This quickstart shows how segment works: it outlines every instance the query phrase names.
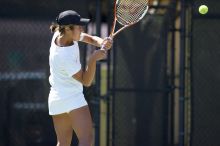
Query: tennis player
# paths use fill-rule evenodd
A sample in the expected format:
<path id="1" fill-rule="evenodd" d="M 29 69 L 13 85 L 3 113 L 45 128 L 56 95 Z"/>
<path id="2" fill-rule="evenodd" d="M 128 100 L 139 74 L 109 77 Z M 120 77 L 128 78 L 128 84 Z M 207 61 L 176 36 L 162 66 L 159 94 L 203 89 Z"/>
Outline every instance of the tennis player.
<path id="1" fill-rule="evenodd" d="M 51 43 L 49 59 L 50 71 L 49 81 L 51 86 L 48 102 L 49 108 L 49 113 L 52 117 L 57 138 L 57 146 L 70 146 L 72 141 L 73 129 L 78 137 L 79 142 L 79 146 L 90 146 L 93 144 L 93 140 L 92 121 L 88 105 L 84 97 L 83 92 L 83 86 L 90 86 L 94 78 L 96 69 L 96 62 L 106 57 L 106 51 L 110 49 L 112 45 L 112 40 L 107 38 L 105 39 L 96 36 L 92 36 L 88 34 L 83 32 L 83 26 L 89 24 L 89 19 L 82 18 L 78 13 L 72 10 L 66 10 L 68 11 L 61 12 L 56 19 L 56 23 L 54 23 L 49 27 L 54 34 Z M 100 49 L 95 51 L 90 57 L 87 63 L 86 69 L 84 71 L 81 67 L 79 52 L 78 41 L 81 41 L 98 47 L 105 46 L 105 50 Z"/>

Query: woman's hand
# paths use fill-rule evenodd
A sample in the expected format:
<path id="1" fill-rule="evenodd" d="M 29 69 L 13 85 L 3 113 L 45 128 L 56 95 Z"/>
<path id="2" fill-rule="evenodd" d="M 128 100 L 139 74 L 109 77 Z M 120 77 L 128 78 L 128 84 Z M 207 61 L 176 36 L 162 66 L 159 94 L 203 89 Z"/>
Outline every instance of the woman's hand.
<path id="1" fill-rule="evenodd" d="M 101 49 L 104 48 L 106 50 L 108 50 L 112 47 L 113 41 L 111 37 L 106 37 L 105 39 L 104 37 L 102 44 L 101 45 Z"/>
<path id="2" fill-rule="evenodd" d="M 98 49 L 100 50 L 95 50 L 91 56 L 90 60 L 91 59 L 95 59 L 93 60 L 98 61 L 106 58 L 106 53 L 107 55 L 106 50 L 104 50 Z"/>

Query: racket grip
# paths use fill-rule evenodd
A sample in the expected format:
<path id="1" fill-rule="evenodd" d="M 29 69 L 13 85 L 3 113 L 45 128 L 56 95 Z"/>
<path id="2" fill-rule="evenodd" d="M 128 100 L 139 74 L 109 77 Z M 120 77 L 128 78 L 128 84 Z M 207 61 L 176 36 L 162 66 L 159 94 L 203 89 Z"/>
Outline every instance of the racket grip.
<path id="1" fill-rule="evenodd" d="M 106 52 L 105 46 L 106 45 L 102 44 L 100 50 L 105 50 Z M 112 37 L 107 37 L 103 40 L 111 40 L 112 41 L 113 40 Z"/>
<path id="2" fill-rule="evenodd" d="M 105 45 L 103 43 L 100 49 L 101 50 L 105 50 L 106 52 Z"/>

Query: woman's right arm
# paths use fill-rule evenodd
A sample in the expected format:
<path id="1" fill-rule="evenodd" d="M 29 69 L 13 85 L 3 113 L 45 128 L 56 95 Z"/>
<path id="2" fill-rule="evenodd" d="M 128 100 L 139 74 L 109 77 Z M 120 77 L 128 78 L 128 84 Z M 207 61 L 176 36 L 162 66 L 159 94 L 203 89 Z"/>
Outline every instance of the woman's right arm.
<path id="1" fill-rule="evenodd" d="M 103 50 L 96 50 L 90 57 L 87 64 L 85 71 L 84 71 L 81 69 L 80 71 L 73 75 L 73 78 L 77 80 L 83 84 L 83 85 L 87 87 L 91 85 L 95 75 L 96 69 L 96 63 L 97 61 L 105 58 L 106 54 L 107 53 Z"/>

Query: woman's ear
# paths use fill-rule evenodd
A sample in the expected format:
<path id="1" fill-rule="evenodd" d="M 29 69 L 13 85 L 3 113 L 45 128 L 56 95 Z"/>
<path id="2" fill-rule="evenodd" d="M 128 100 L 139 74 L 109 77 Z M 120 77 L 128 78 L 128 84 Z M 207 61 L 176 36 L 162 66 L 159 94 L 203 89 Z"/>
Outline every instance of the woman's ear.
<path id="1" fill-rule="evenodd" d="M 73 30 L 74 30 L 74 25 L 70 25 L 70 29 Z"/>

